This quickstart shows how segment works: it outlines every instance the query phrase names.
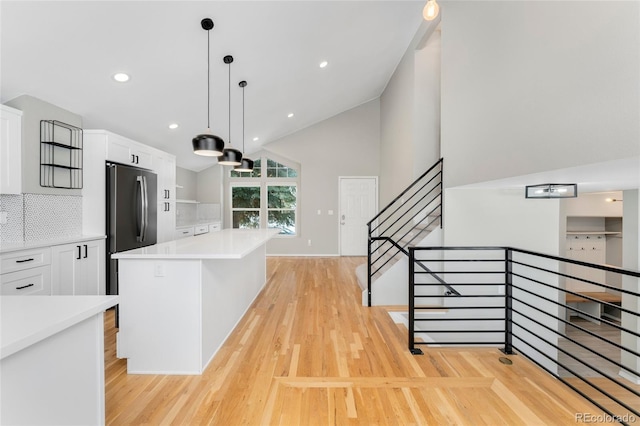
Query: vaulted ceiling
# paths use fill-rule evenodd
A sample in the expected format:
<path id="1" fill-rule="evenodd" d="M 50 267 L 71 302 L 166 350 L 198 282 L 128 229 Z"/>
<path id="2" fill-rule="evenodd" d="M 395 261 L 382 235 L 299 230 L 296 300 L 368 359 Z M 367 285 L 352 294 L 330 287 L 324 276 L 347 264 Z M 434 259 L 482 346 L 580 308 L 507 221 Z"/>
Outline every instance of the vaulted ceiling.
<path id="1" fill-rule="evenodd" d="M 248 82 L 245 92 L 245 140 L 247 153 L 256 152 L 265 144 L 380 96 L 421 22 L 424 1 L 263 1 L 4 1 L 0 2 L 0 102 L 5 102 L 22 94 L 34 96 L 80 115 L 85 129 L 106 129 L 177 155 L 178 166 L 198 171 L 215 164 L 216 160 L 192 154 L 191 138 L 207 129 L 207 33 L 199 26 L 202 18 L 209 17 L 216 23 L 211 33 L 211 125 L 213 133 L 229 141 L 229 67 L 222 62 L 225 55 L 233 55 L 235 60 L 231 66 L 231 142 L 235 148 L 242 148 L 242 92 L 238 85 L 240 79 Z M 111 77 L 118 72 L 125 72 L 132 77 L 127 83 L 117 83 Z M 168 128 L 171 122 L 180 125 L 175 131 Z M 318 65 L 323 61 L 329 62 L 324 69 Z"/>

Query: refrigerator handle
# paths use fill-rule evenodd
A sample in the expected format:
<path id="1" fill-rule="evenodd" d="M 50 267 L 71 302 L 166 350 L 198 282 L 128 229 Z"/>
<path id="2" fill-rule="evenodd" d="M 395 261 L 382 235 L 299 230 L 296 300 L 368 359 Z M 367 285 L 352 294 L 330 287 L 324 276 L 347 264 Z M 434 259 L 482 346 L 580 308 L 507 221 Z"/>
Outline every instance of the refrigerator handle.
<path id="1" fill-rule="evenodd" d="M 144 196 L 143 200 L 144 214 L 143 218 L 144 218 L 143 226 L 142 241 L 145 241 L 147 236 L 147 231 L 149 222 L 148 201 L 148 192 L 147 181 L 146 176 L 143 176 L 143 180 Z"/>
<path id="2" fill-rule="evenodd" d="M 144 238 L 145 218 L 145 205 L 144 201 L 145 197 L 144 184 L 144 176 L 136 176 L 136 181 L 139 187 L 140 194 L 139 215 L 138 219 L 139 221 L 138 232 L 139 232 L 136 238 L 137 242 L 143 242 Z"/>

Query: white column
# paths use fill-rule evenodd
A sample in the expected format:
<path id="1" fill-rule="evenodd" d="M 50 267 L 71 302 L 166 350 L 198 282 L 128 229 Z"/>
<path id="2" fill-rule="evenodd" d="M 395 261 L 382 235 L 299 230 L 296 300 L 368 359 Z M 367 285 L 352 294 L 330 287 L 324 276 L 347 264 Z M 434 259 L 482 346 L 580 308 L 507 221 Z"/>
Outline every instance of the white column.
<path id="1" fill-rule="evenodd" d="M 638 189 L 623 191 L 623 269 L 639 270 L 640 260 L 639 242 L 640 238 L 640 200 Z M 636 332 L 640 331 L 640 318 L 631 314 L 622 313 L 622 327 Z M 622 364 L 636 371 L 640 371 L 640 358 L 622 350 L 621 357 Z M 640 353 L 640 338 L 623 331 L 622 336 L 622 345 Z M 640 313 L 640 298 L 622 293 L 622 307 Z M 623 289 L 640 293 L 640 279 L 624 276 L 622 282 Z M 619 375 L 640 385 L 640 377 L 622 369 Z"/>

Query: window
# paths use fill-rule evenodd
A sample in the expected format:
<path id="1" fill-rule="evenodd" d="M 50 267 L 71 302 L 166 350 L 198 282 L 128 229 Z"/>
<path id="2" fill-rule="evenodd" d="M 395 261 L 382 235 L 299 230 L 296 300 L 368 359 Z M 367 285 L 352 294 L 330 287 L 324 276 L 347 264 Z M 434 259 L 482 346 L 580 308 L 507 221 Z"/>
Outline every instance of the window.
<path id="1" fill-rule="evenodd" d="M 261 159 L 256 159 L 254 162 L 254 167 L 252 171 L 253 172 L 239 172 L 232 169 L 230 173 L 230 177 L 235 178 L 240 178 L 238 177 L 247 178 L 260 178 L 261 176 Z"/>
<path id="2" fill-rule="evenodd" d="M 254 185 L 234 185 L 231 187 L 232 201 L 232 222 L 233 228 L 248 229 L 255 229 L 260 227 L 261 187 Z"/>
<path id="3" fill-rule="evenodd" d="M 295 226 L 296 222 L 297 193 L 297 189 L 296 185 L 267 185 L 267 197 L 268 227 L 281 229 L 280 234 L 291 235 L 296 235 L 296 230 Z"/>
<path id="4" fill-rule="evenodd" d="M 293 236 L 297 235 L 298 180 L 299 178 L 297 169 L 265 157 L 254 160 L 254 168 L 252 172 L 237 172 L 233 170 L 229 172 L 231 200 L 231 216 L 233 228 L 247 229 L 264 228 L 273 228 L 280 229 L 280 235 L 287 236 Z"/>

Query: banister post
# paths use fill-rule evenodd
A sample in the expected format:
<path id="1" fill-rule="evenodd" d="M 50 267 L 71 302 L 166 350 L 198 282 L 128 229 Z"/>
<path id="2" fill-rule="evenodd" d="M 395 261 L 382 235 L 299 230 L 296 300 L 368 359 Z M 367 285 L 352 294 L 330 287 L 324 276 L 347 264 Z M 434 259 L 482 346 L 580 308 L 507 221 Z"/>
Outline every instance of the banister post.
<path id="1" fill-rule="evenodd" d="M 513 275 L 512 274 L 512 251 L 508 246 L 505 250 L 505 347 L 501 350 L 506 354 L 513 354 L 512 339 L 512 305 L 513 301 L 512 296 L 513 289 L 512 284 Z"/>
<path id="2" fill-rule="evenodd" d="M 415 247 L 409 247 L 409 278 L 408 283 L 409 287 L 408 290 L 409 297 L 408 304 L 408 345 L 410 352 L 414 355 L 422 355 L 423 351 L 415 346 L 414 330 L 415 312 Z"/>
<path id="3" fill-rule="evenodd" d="M 367 293 L 368 307 L 372 307 L 372 295 L 371 286 L 372 288 L 371 276 L 372 264 L 371 266 L 372 243 L 371 226 L 371 222 L 367 223 L 368 229 L 368 247 L 367 258 L 368 256 L 367 263 Z"/>

